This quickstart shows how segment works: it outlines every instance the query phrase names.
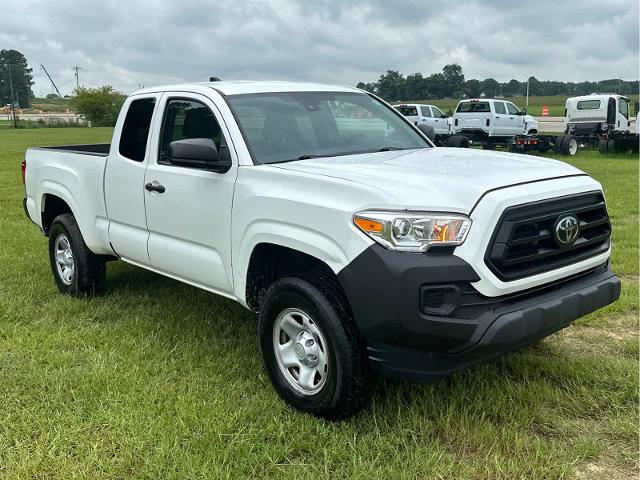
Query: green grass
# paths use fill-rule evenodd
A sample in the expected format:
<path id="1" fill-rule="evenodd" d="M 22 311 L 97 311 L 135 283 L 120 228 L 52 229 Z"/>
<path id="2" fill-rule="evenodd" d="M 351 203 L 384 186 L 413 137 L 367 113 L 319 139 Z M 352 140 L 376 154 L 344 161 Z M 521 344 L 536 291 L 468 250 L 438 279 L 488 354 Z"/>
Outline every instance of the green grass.
<path id="1" fill-rule="evenodd" d="M 558 116 L 563 117 L 567 96 L 529 96 L 529 102 L 528 113 L 536 117 L 542 115 L 542 108 L 545 104 L 549 109 L 549 116 Z M 445 113 L 449 110 L 454 111 L 458 103 L 459 99 L 436 99 L 432 100 L 412 100 L 406 102 L 424 103 L 438 106 Z M 525 96 L 514 96 L 506 99 L 511 101 L 521 108 L 525 108 L 526 100 Z M 631 95 L 628 97 L 637 100 L 638 95 Z"/>
<path id="2" fill-rule="evenodd" d="M 614 269 L 623 276 L 623 299 L 534 346 L 431 385 L 381 380 L 370 408 L 348 422 L 333 424 L 293 412 L 278 399 L 261 367 L 255 317 L 232 302 L 120 262 L 108 265 L 108 295 L 87 301 L 58 295 L 48 267 L 46 240 L 23 215 L 19 164 L 27 146 L 108 141 L 110 129 L 80 129 L 0 130 L 0 424 L 0 478 L 283 478 L 488 479 L 633 478 L 638 472 L 638 159 L 603 157 L 581 153 L 571 162 L 594 175 L 605 187 L 614 226 Z"/>

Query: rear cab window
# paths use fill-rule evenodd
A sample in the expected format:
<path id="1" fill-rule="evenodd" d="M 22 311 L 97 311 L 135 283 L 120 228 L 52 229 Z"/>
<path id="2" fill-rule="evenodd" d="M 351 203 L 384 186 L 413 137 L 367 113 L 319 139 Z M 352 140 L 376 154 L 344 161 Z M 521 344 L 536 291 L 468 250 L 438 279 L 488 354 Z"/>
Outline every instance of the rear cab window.
<path id="1" fill-rule="evenodd" d="M 156 102 L 156 98 L 143 98 L 131 102 L 128 109 L 122 129 L 118 148 L 120 155 L 136 162 L 141 162 L 145 160 L 147 142 L 152 118 Z"/>
<path id="2" fill-rule="evenodd" d="M 431 117 L 431 112 L 428 106 L 421 106 L 420 109 L 421 109 L 421 113 L 423 117 Z"/>
<path id="3" fill-rule="evenodd" d="M 416 106 L 400 105 L 395 107 L 402 115 L 407 116 L 417 116 L 418 114 Z"/>
<path id="4" fill-rule="evenodd" d="M 599 109 L 601 104 L 600 100 L 585 100 L 581 101 L 577 101 L 577 110 L 595 110 Z"/>
<path id="5" fill-rule="evenodd" d="M 484 101 L 472 102 L 461 102 L 457 108 L 456 113 L 490 113 L 490 107 L 489 102 Z"/>

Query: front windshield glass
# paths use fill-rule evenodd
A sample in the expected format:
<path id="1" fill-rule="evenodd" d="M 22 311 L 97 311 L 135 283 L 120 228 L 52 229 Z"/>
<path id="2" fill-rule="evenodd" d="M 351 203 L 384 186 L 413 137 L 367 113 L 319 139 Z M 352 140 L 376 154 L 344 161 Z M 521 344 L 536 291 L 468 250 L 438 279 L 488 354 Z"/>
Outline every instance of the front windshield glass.
<path id="1" fill-rule="evenodd" d="M 225 96 L 233 112 L 256 164 L 274 163 L 328 156 L 335 156 L 393 150 L 429 148 L 430 144 L 393 110 L 368 95 L 354 92 L 287 92 L 281 93 L 242 94 Z"/>

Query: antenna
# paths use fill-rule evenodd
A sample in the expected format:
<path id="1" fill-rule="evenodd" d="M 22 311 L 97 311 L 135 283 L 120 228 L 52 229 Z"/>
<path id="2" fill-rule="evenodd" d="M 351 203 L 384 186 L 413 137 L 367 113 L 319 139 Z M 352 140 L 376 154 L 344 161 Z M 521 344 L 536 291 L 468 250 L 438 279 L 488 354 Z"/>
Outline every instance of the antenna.
<path id="1" fill-rule="evenodd" d="M 62 98 L 62 96 L 58 88 L 52 78 L 49 74 L 45 67 L 41 64 L 40 66 L 47 76 L 51 83 L 54 89 L 60 98 Z"/>

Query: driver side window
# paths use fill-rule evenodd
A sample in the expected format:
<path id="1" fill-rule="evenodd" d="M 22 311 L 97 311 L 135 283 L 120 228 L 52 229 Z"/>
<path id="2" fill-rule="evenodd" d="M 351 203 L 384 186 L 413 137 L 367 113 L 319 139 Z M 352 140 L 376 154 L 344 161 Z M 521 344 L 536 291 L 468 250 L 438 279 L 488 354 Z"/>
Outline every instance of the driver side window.
<path id="1" fill-rule="evenodd" d="M 515 115 L 519 113 L 519 109 L 512 103 L 508 102 L 506 104 L 508 112 L 511 115 Z"/>
<path id="2" fill-rule="evenodd" d="M 207 138 L 213 140 L 219 153 L 222 153 L 221 148 L 226 149 L 226 144 L 221 129 L 212 111 L 204 104 L 196 100 L 176 98 L 168 101 L 165 108 L 160 145 L 158 163 L 169 164 L 168 151 L 169 144 L 174 141 L 192 138 Z"/>

